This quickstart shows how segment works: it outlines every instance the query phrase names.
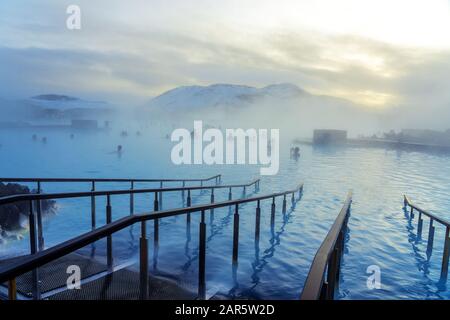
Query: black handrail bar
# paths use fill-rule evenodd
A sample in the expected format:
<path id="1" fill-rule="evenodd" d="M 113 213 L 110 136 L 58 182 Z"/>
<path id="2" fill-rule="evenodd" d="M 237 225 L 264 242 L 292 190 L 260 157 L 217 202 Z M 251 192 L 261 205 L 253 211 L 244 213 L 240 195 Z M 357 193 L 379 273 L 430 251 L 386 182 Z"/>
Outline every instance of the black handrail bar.
<path id="1" fill-rule="evenodd" d="M 256 179 L 246 184 L 217 185 L 205 186 L 197 186 L 179 187 L 161 188 L 139 189 L 112 190 L 96 191 L 73 192 L 57 193 L 44 193 L 22 194 L 13 195 L 2 197 L 0 197 L 0 205 L 8 204 L 13 202 L 55 199 L 77 198 L 110 195 L 136 194 L 143 193 L 152 193 L 156 192 L 158 193 L 167 192 L 196 190 L 229 188 L 248 187 L 259 183 L 261 179 Z"/>
<path id="2" fill-rule="evenodd" d="M 410 209 L 410 220 L 414 220 L 414 210 L 419 211 L 417 231 L 417 236 L 420 238 L 422 235 L 423 222 L 422 215 L 424 215 L 430 218 L 427 246 L 427 254 L 430 256 L 432 252 L 433 248 L 435 229 L 433 222 L 435 221 L 441 224 L 446 228 L 441 268 L 441 280 L 446 280 L 448 275 L 448 268 L 450 253 L 450 222 L 435 215 L 423 209 L 412 203 L 412 201 L 404 194 L 404 207 L 405 211 L 409 205 Z"/>
<path id="3" fill-rule="evenodd" d="M 408 206 L 427 216 L 433 220 L 438 222 L 447 227 L 449 227 L 450 226 L 450 222 L 435 215 L 427 211 L 412 203 L 412 202 L 408 196 L 404 195 L 404 203 L 405 207 Z"/>
<path id="4" fill-rule="evenodd" d="M 209 181 L 217 178 L 221 178 L 222 174 L 219 174 L 214 176 L 206 178 L 200 178 L 194 179 L 190 178 L 182 179 L 151 179 L 129 178 L 3 178 L 5 177 L 0 178 L 0 182 L 184 182 L 192 182 Z"/>
<path id="5" fill-rule="evenodd" d="M 312 263 L 300 298 L 302 300 L 313 300 L 324 299 L 329 300 L 333 299 L 335 290 L 339 283 L 340 263 L 343 251 L 345 231 L 350 213 L 353 192 L 350 190 L 339 214 L 335 220 L 332 226 L 317 252 Z M 325 273 L 327 273 L 327 279 L 325 279 Z"/>
<path id="6" fill-rule="evenodd" d="M 95 191 L 94 185 L 91 191 L 58 193 L 41 193 L 41 192 L 30 194 L 19 194 L 7 196 L 0 198 L 0 206 L 17 202 L 29 202 L 29 207 L 30 211 L 28 216 L 30 229 L 30 251 L 32 254 L 38 251 L 42 251 L 45 246 L 45 242 L 43 233 L 42 218 L 41 201 L 48 199 L 61 199 L 90 197 L 91 205 L 91 228 L 96 229 L 96 197 L 101 196 L 106 196 L 107 203 L 106 210 L 106 218 L 109 223 L 112 218 L 111 195 L 119 195 L 128 194 L 130 198 L 130 214 L 134 215 L 134 195 L 141 193 L 154 193 L 154 211 L 158 211 L 162 203 L 162 194 L 166 192 L 181 191 L 183 199 L 187 190 L 186 206 L 190 207 L 192 202 L 191 191 L 196 190 L 211 190 L 211 203 L 214 203 L 214 189 L 225 188 L 229 189 L 228 196 L 229 201 L 232 197 L 232 189 L 242 187 L 244 196 L 246 192 L 246 188 L 253 185 L 255 186 L 255 192 L 259 190 L 260 179 L 256 179 L 246 184 L 218 185 L 209 185 L 191 186 L 186 187 L 183 181 L 183 187 L 178 187 L 162 188 L 162 182 L 160 188 L 142 189 L 134 189 L 134 183 L 131 184 L 131 189 L 121 190 L 111 190 Z M 155 239 L 158 240 L 158 226 L 156 223 L 155 228 Z M 189 225 L 190 219 L 190 214 L 187 215 L 187 222 Z"/>
<path id="7" fill-rule="evenodd" d="M 258 202 L 258 208 L 261 200 L 270 199 L 274 199 L 283 195 L 286 202 L 286 195 L 292 194 L 293 197 L 297 191 L 300 195 L 303 191 L 303 183 L 293 190 L 275 193 L 249 198 L 245 198 L 208 204 L 204 204 L 190 207 L 165 210 L 154 212 L 149 212 L 127 216 L 79 236 L 61 243 L 48 249 L 26 256 L 16 261 L 11 262 L 0 268 L 0 283 L 8 281 L 13 281 L 16 277 L 33 270 L 75 251 L 100 239 L 111 236 L 115 233 L 138 222 L 142 222 L 141 231 L 141 239 L 146 241 L 145 234 L 145 222 L 173 216 L 181 215 L 198 212 L 202 212 L 202 221 L 199 226 L 204 225 L 204 214 L 206 210 L 221 208 L 236 205 L 235 221 L 239 222 L 239 218 L 236 219 L 237 211 L 240 204 L 252 202 Z M 141 264 L 143 257 L 147 259 L 146 253 L 141 253 Z M 235 223 L 234 234 L 236 233 L 236 225 Z M 274 208 L 274 201 L 271 207 Z M 233 262 L 235 257 L 233 256 Z"/>

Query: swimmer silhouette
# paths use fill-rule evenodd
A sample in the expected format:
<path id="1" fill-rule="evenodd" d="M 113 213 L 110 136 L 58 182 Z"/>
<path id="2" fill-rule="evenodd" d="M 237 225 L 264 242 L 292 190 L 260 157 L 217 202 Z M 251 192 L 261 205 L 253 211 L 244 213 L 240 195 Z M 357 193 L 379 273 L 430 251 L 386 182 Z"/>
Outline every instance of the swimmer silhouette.
<path id="1" fill-rule="evenodd" d="M 290 153 L 291 159 L 295 159 L 297 161 L 300 157 L 300 148 L 298 147 L 293 148 L 295 147 L 291 148 Z"/>

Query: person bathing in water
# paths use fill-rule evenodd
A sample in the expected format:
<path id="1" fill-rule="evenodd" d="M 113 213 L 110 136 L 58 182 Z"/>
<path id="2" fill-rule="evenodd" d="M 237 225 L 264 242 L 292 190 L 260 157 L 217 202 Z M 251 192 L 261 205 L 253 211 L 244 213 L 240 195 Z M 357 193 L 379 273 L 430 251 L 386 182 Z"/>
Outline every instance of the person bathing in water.
<path id="1" fill-rule="evenodd" d="M 291 160 L 292 159 L 298 160 L 300 157 L 300 148 L 298 147 L 292 147 L 290 151 Z"/>
<path id="2" fill-rule="evenodd" d="M 123 151 L 123 149 L 122 145 L 118 145 L 115 151 L 110 152 L 110 154 L 116 154 L 121 155 Z"/>

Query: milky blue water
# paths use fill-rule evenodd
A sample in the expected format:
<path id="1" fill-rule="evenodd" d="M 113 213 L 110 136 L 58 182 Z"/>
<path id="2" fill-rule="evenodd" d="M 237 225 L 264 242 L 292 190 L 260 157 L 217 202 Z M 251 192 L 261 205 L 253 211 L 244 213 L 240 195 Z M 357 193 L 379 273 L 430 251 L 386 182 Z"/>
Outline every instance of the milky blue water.
<path id="1" fill-rule="evenodd" d="M 270 228 L 270 201 L 263 203 L 259 250 L 255 250 L 254 235 L 255 205 L 250 203 L 241 207 L 239 266 L 234 274 L 232 266 L 232 212 L 227 209 L 215 210 L 213 218 L 207 213 L 207 248 L 206 269 L 208 294 L 218 293 L 230 298 L 243 297 L 267 299 L 295 299 L 299 297 L 311 262 L 316 251 L 338 213 L 349 188 L 355 191 L 343 264 L 339 295 L 340 299 L 446 299 L 450 297 L 448 283 L 439 280 L 444 232 L 442 227 L 436 226 L 435 245 L 431 258 L 427 260 L 426 247 L 428 220 L 424 222 L 423 240 L 416 238 L 417 219 L 410 223 L 402 209 L 402 195 L 406 193 L 418 204 L 442 217 L 450 219 L 450 160 L 448 156 L 380 149 L 358 148 L 316 148 L 302 145 L 300 161 L 289 159 L 289 145 L 283 145 L 281 152 L 281 166 L 278 176 L 262 176 L 260 195 L 293 188 L 300 182 L 305 182 L 304 197 L 283 217 L 281 210 L 281 199 L 277 203 L 277 213 L 274 233 Z M 31 139 L 32 132 L 24 130 L 0 130 L 0 177 L 43 177 L 192 178 L 223 174 L 222 184 L 245 183 L 259 176 L 259 166 L 226 165 L 222 166 L 174 166 L 170 160 L 171 142 L 164 137 L 169 131 L 160 127 L 152 129 L 141 127 L 142 136 L 133 134 L 139 128 L 129 128 L 129 137 L 120 137 L 119 131 L 75 133 L 75 139 L 69 139 L 70 131 L 53 130 L 35 131 L 40 137 L 45 135 L 49 141 L 45 144 Z M 184 286 L 196 291 L 198 264 L 198 214 L 192 216 L 191 237 L 186 236 L 185 216 L 164 219 L 160 225 L 160 246 L 156 256 L 153 244 L 150 249 L 152 273 L 171 277 Z M 58 200 L 58 211 L 44 219 L 44 238 L 48 247 L 90 230 L 90 199 Z M 137 258 L 139 226 L 117 233 L 113 239 L 115 265 Z M 0 257 L 4 258 L 28 253 L 27 232 L 23 232 L 23 240 L 10 240 L 0 246 Z M 129 214 L 129 196 L 113 196 L 112 201 L 114 220 Z M 367 266 L 378 265 L 381 271 L 381 289 L 373 290 L 367 288 Z M 88 184 L 48 184 L 42 184 L 45 192 L 90 190 Z M 137 195 L 135 199 L 135 212 L 152 211 L 153 195 Z M 163 209 L 179 207 L 184 204 L 180 192 L 164 194 Z M 105 223 L 104 208 L 106 199 L 98 198 L 97 203 L 98 226 Z M 193 193 L 193 204 L 209 202 L 210 193 Z M 98 189 L 129 188 L 128 184 L 107 183 L 98 185 Z M 104 252 L 104 243 L 98 242 L 96 252 L 100 260 Z M 226 200 L 228 191 L 218 191 L 215 201 Z M 113 152 L 120 143 L 125 150 L 121 156 Z M 148 223 L 148 237 L 153 237 L 152 223 Z M 135 188 L 157 186 L 156 184 L 137 184 Z M 232 197 L 243 196 L 237 189 Z"/>

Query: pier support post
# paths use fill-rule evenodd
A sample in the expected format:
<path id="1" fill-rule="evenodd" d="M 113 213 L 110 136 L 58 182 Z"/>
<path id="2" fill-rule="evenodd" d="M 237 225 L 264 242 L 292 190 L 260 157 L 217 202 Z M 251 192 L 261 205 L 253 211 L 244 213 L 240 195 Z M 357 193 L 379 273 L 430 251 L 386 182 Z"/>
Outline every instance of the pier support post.
<path id="1" fill-rule="evenodd" d="M 95 196 L 91 196 L 91 228 L 93 231 L 96 227 L 96 200 Z M 92 183 L 91 192 L 95 192 L 95 181 L 92 181 Z"/>
<path id="2" fill-rule="evenodd" d="M 141 221 L 141 227 L 140 250 L 140 300 L 146 300 L 148 296 L 148 241 L 146 237 L 146 221 Z"/>
<path id="3" fill-rule="evenodd" d="M 257 203 L 256 213 L 255 222 L 255 242 L 257 242 L 259 241 L 260 233 L 260 215 L 261 211 L 260 206 L 260 200 L 258 200 Z"/>
<path id="4" fill-rule="evenodd" d="M 336 286 L 336 280 L 338 264 L 338 255 L 339 253 L 338 248 L 335 248 L 332 253 L 331 257 L 329 261 L 327 275 L 327 299 L 329 300 L 333 300 Z"/>
<path id="5" fill-rule="evenodd" d="M 228 200 L 232 200 L 232 189 L 230 186 L 228 196 Z"/>
<path id="6" fill-rule="evenodd" d="M 187 207 L 191 207 L 191 194 L 190 190 L 188 190 L 187 203 Z M 190 213 L 187 213 L 187 226 L 190 227 L 191 215 Z"/>
<path id="7" fill-rule="evenodd" d="M 441 275 L 441 279 L 445 279 L 447 278 L 448 270 L 448 266 L 450 250 L 450 237 L 449 239 L 450 231 L 450 227 L 447 226 L 446 229 L 444 245 L 444 248 L 442 262 Z"/>
<path id="8" fill-rule="evenodd" d="M 206 231 L 205 214 L 204 209 L 201 213 L 201 221 L 199 225 L 199 264 L 198 287 L 198 297 L 201 301 L 206 299 L 206 279 L 205 275 L 206 265 L 205 267 L 206 261 Z"/>
<path id="9" fill-rule="evenodd" d="M 422 234 L 423 222 L 422 216 L 422 212 L 419 212 L 418 220 L 417 235 L 418 238 L 421 238 Z"/>
<path id="10" fill-rule="evenodd" d="M 283 216 L 286 212 L 286 208 L 287 204 L 286 200 L 286 196 L 285 194 L 283 198 L 282 210 Z"/>
<path id="11" fill-rule="evenodd" d="M 273 200 L 271 206 L 271 224 L 272 228 L 274 226 L 275 218 L 275 197 L 273 197 Z"/>
<path id="12" fill-rule="evenodd" d="M 162 190 L 159 194 L 159 204 L 162 208 L 163 203 L 162 194 L 163 193 Z M 164 188 L 163 187 L 163 183 L 161 180 L 160 185 L 160 189 Z"/>
<path id="13" fill-rule="evenodd" d="M 37 221 L 37 225 L 38 235 L 37 233 L 38 241 L 38 245 L 39 251 L 45 250 L 44 249 L 44 243 L 43 230 L 42 217 L 42 213 L 41 200 L 37 200 L 36 203 Z M 41 194 L 41 184 L 38 180 L 37 185 L 37 194 Z"/>
<path id="14" fill-rule="evenodd" d="M 239 217 L 238 204 L 236 204 L 235 207 L 234 219 L 233 230 L 233 256 L 232 260 L 235 265 L 238 261 L 238 256 L 239 236 Z"/>
<path id="15" fill-rule="evenodd" d="M 37 240 L 36 225 L 36 220 L 35 213 L 33 207 L 33 201 L 29 201 L 29 222 L 30 244 L 30 254 L 34 254 L 38 252 Z M 39 300 L 40 298 L 39 276 L 39 272 L 38 268 L 32 270 L 32 294 L 34 300 Z"/>
<path id="16" fill-rule="evenodd" d="M 107 238 L 107 265 L 109 270 L 112 270 L 113 262 L 112 243 L 112 235 L 108 235 Z M 112 211 L 110 195 L 107 195 L 106 217 L 106 224 L 110 224 L 112 221 Z"/>
<path id="17" fill-rule="evenodd" d="M 159 219 L 154 219 L 154 241 L 155 247 L 158 243 L 159 241 Z M 154 210 L 155 212 L 159 210 L 158 193 L 159 192 L 155 192 L 154 195 Z"/>
<path id="18" fill-rule="evenodd" d="M 211 204 L 213 204 L 215 200 L 214 193 L 214 188 L 211 188 L 211 195 L 210 200 Z M 214 213 L 214 209 L 211 209 L 210 211 L 211 217 Z"/>
<path id="19" fill-rule="evenodd" d="M 131 192 L 130 195 L 130 215 L 133 215 L 134 213 L 134 193 Z M 134 190 L 134 181 L 131 181 L 130 191 Z"/>
<path id="20" fill-rule="evenodd" d="M 17 291 L 16 280 L 15 278 L 8 281 L 8 299 L 11 300 L 16 300 L 17 298 Z"/>
<path id="21" fill-rule="evenodd" d="M 183 179 L 182 184 L 183 191 L 182 189 L 182 196 L 184 202 L 185 189 L 184 191 L 184 189 L 186 185 L 185 181 Z"/>
<path id="22" fill-rule="evenodd" d="M 427 253 L 431 254 L 433 248 L 434 236 L 435 227 L 433 225 L 433 219 L 430 219 L 430 221 L 427 245 Z"/>

